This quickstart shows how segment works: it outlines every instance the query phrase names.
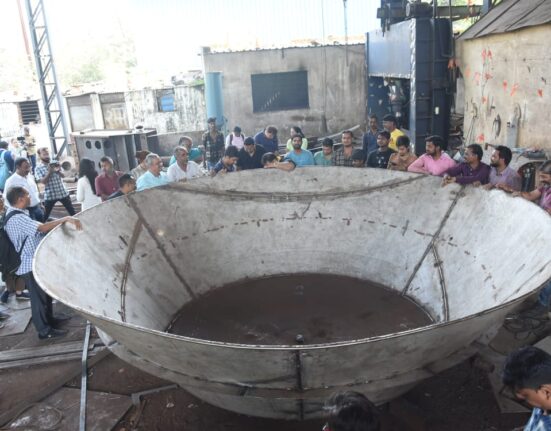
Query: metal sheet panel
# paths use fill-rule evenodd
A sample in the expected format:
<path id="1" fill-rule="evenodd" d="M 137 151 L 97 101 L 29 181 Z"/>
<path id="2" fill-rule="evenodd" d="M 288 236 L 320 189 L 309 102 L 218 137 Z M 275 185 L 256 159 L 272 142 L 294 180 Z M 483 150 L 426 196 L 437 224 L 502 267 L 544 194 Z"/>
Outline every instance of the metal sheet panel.
<path id="1" fill-rule="evenodd" d="M 492 9 L 477 22 L 462 34 L 458 39 L 465 40 L 470 39 L 517 30 L 528 27 L 546 24 L 551 22 L 551 3 L 547 0 L 504 0 Z"/>
<path id="2" fill-rule="evenodd" d="M 441 188 L 440 178 L 384 170 L 311 167 L 288 172 L 256 170 L 165 186 L 101 204 L 81 214 L 84 230 L 78 233 L 69 226 L 56 227 L 38 247 L 34 263 L 35 277 L 48 293 L 77 310 L 102 331 L 102 338 L 115 353 L 136 366 L 177 383 L 210 403 L 245 414 L 282 418 L 304 418 L 322 415 L 321 402 L 332 392 L 344 389 L 360 389 L 376 402 L 384 402 L 408 390 L 416 382 L 450 366 L 473 352 L 473 344 L 492 333 L 507 314 L 551 276 L 551 243 L 551 218 L 534 204 L 497 192 L 453 185 Z M 281 262 L 285 262 L 285 273 L 308 272 L 350 275 L 382 283 L 411 297 L 420 305 L 430 301 L 436 323 L 424 327 L 370 338 L 318 345 L 243 345 L 196 339 L 161 332 L 189 298 L 243 278 L 282 273 Z M 438 289 L 446 294 L 449 311 L 437 313 L 444 303 Z M 236 237 L 247 246 L 223 247 L 219 244 L 232 244 Z M 290 252 L 304 257 L 299 263 L 287 258 Z M 422 283 L 436 283 L 426 291 L 422 291 Z"/>
<path id="3" fill-rule="evenodd" d="M 394 25 L 393 24 L 390 30 L 383 33 L 380 29 L 369 32 L 368 39 L 369 46 L 368 53 L 368 76 L 389 76 L 399 78 L 410 78 L 411 74 L 411 55 L 413 35 L 412 34 L 412 25 L 413 21 L 405 21 Z"/>

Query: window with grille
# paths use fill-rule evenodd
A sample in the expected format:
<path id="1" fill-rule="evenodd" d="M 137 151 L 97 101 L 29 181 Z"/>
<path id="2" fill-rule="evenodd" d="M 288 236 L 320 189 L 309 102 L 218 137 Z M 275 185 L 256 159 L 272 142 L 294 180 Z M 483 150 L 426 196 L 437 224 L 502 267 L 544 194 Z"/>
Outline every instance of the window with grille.
<path id="1" fill-rule="evenodd" d="M 35 99 L 30 101 L 19 102 L 19 109 L 22 123 L 25 125 L 32 123 L 40 123 L 40 113 L 38 103 Z"/>
<path id="2" fill-rule="evenodd" d="M 251 75 L 251 79 L 253 103 L 253 112 L 262 112 L 299 109 L 309 109 L 308 84 L 308 80 L 307 71 L 294 71 L 290 72 Z"/>

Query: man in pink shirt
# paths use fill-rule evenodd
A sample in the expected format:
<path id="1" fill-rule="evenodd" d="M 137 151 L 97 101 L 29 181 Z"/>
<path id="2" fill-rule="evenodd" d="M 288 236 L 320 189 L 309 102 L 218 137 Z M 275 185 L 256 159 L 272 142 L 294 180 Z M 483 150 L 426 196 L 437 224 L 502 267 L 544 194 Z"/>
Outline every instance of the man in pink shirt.
<path id="1" fill-rule="evenodd" d="M 455 161 L 452 159 L 444 152 L 445 146 L 443 138 L 437 135 L 426 137 L 426 154 L 421 156 L 408 167 L 408 171 L 411 172 L 427 174 L 438 176 L 442 176 L 447 170 L 455 165 Z"/>
<path id="2" fill-rule="evenodd" d="M 95 178 L 95 184 L 96 194 L 101 197 L 102 201 L 107 200 L 109 196 L 119 190 L 119 178 L 124 174 L 121 172 L 115 171 L 113 161 L 110 157 L 105 156 L 100 159 L 100 164 L 102 173 Z"/>

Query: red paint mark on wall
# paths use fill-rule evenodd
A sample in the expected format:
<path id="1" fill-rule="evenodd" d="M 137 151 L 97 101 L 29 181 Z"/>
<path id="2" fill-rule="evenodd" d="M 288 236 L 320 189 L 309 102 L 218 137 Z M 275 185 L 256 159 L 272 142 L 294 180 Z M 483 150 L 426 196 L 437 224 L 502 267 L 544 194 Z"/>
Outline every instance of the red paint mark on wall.
<path id="1" fill-rule="evenodd" d="M 518 83 L 515 83 L 512 88 L 511 91 L 510 96 L 514 96 L 519 88 L 520 87 Z"/>
<path id="2" fill-rule="evenodd" d="M 492 51 L 490 50 L 489 49 L 487 55 L 488 59 L 493 59 L 492 55 Z"/>
<path id="3" fill-rule="evenodd" d="M 487 81 L 493 78 L 493 76 L 489 73 L 485 73 L 484 75 L 484 79 Z"/>
<path id="4" fill-rule="evenodd" d="M 505 79 L 502 84 L 503 88 L 503 90 L 506 92 L 507 91 L 508 83 Z"/>
<path id="5" fill-rule="evenodd" d="M 485 49 L 483 49 L 482 53 L 481 51 L 481 56 L 484 62 L 486 60 L 487 56 L 487 50 Z"/>
<path id="6" fill-rule="evenodd" d="M 465 76 L 468 78 L 470 78 L 471 74 L 471 71 L 470 66 L 467 66 L 465 70 Z"/>
<path id="7" fill-rule="evenodd" d="M 474 75 L 473 79 L 476 84 L 479 85 L 480 83 L 481 74 L 478 72 L 477 71 Z"/>
<path id="8" fill-rule="evenodd" d="M 483 96 L 482 99 L 482 104 L 484 104 L 488 101 L 487 97 Z"/>
<path id="9" fill-rule="evenodd" d="M 537 93 L 539 97 L 543 97 L 543 89 L 539 89 L 538 88 Z"/>
<path id="10" fill-rule="evenodd" d="M 483 134 L 481 134 L 476 138 L 477 142 L 482 143 L 485 141 L 485 135 Z"/>

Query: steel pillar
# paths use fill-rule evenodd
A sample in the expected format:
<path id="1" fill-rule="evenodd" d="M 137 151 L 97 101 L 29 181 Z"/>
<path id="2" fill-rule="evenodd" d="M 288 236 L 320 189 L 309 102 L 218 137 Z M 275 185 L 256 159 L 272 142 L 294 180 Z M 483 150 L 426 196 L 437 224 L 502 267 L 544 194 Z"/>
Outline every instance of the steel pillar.
<path id="1" fill-rule="evenodd" d="M 50 39 L 48 29 L 46 13 L 43 0 L 25 0 L 26 11 L 28 16 L 29 28 L 38 80 L 40 85 L 41 97 L 44 109 L 45 119 L 52 150 L 57 159 L 66 150 L 69 154 L 68 139 L 69 134 L 64 109 L 64 103 L 58 83 Z M 58 151 L 58 141 L 62 142 Z"/>

